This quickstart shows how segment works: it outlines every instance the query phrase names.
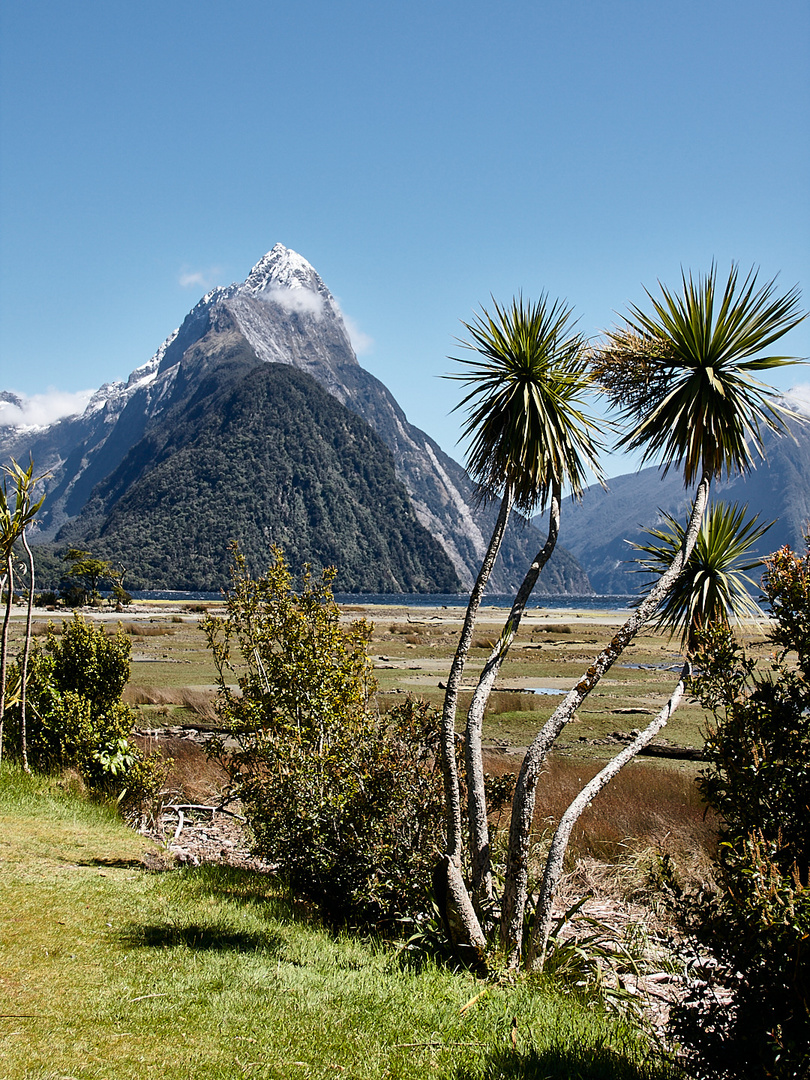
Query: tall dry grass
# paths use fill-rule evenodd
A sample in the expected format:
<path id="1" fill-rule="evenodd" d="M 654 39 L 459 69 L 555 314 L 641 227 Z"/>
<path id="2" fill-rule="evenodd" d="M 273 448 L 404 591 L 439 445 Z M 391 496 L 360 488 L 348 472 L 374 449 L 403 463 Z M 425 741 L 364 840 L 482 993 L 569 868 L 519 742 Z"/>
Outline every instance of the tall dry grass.
<path id="1" fill-rule="evenodd" d="M 145 685 L 133 686 L 128 684 L 122 695 L 122 700 L 128 705 L 174 706 L 186 709 L 209 723 L 217 722 L 219 718 L 215 708 L 215 692 L 186 687 L 173 687 L 161 688 Z"/>
<path id="2" fill-rule="evenodd" d="M 569 847 L 568 863 L 571 868 L 582 858 L 609 862 L 626 861 L 628 853 L 653 850 L 674 860 L 685 881 L 705 880 L 710 862 L 717 848 L 716 817 L 705 805 L 696 786 L 695 768 L 636 760 L 625 768 L 598 796 L 581 817 L 574 830 Z M 550 839 L 561 816 L 581 789 L 603 767 L 601 762 L 551 757 L 538 786 L 534 825 L 536 836 Z M 521 759 L 505 754 L 491 754 L 485 760 L 486 772 L 496 776 L 518 771 Z M 500 827 L 508 829 L 508 820 L 501 820 Z"/>

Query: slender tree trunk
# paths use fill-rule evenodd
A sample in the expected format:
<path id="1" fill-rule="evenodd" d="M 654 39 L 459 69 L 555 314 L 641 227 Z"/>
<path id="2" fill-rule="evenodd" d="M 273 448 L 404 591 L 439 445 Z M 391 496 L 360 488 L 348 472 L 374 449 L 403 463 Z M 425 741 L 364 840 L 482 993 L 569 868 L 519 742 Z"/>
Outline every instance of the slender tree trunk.
<path id="1" fill-rule="evenodd" d="M 442 730 L 442 765 L 444 780 L 447 822 L 446 853 L 460 865 L 462 846 L 462 815 L 455 747 L 455 725 L 458 694 L 479 606 L 503 538 L 513 503 L 512 491 L 507 490 L 501 502 L 498 516 L 492 536 L 469 600 L 463 626 L 448 678 L 443 707 Z"/>
<path id="2" fill-rule="evenodd" d="M 525 607 L 541 572 L 554 550 L 559 533 L 561 489 L 559 484 L 555 484 L 551 495 L 548 534 L 545 544 L 535 557 L 517 593 L 503 630 L 480 675 L 468 713 L 465 737 L 465 758 L 472 872 L 472 890 L 474 903 L 478 906 L 493 898 L 491 870 L 491 859 L 484 780 L 482 748 L 482 731 L 485 709 L 500 670 L 518 630 Z"/>
<path id="3" fill-rule="evenodd" d="M 9 551 L 8 561 L 6 571 L 7 601 L 4 615 L 2 631 L 0 638 L 0 762 L 2 761 L 3 745 L 3 730 L 5 711 L 8 638 L 13 596 L 14 580 L 12 555 Z"/>
<path id="4" fill-rule="evenodd" d="M 668 702 L 645 730 L 641 733 L 597 774 L 580 792 L 563 815 L 554 836 L 548 856 L 536 915 L 526 959 L 526 968 L 532 968 L 539 947 L 540 954 L 539 969 L 544 967 L 552 916 L 553 903 L 563 868 L 564 860 L 573 827 L 585 810 L 599 793 L 655 736 L 667 723 L 681 702 L 688 677 L 691 673 L 691 666 L 688 659 L 684 664 L 679 681 Z"/>
<path id="5" fill-rule="evenodd" d="M 27 555 L 29 576 L 29 585 L 25 636 L 23 649 L 21 669 L 21 752 L 23 771 L 30 773 L 27 751 L 27 721 L 26 717 L 28 661 L 30 652 L 32 616 L 35 581 L 34 558 L 28 542 L 24 527 L 21 534 L 23 545 Z"/>
<path id="6" fill-rule="evenodd" d="M 481 974 L 486 974 L 486 940 L 469 896 L 458 861 L 445 854 L 435 868 L 433 876 L 434 895 L 443 917 L 448 936 L 461 957 L 469 962 Z"/>
<path id="7" fill-rule="evenodd" d="M 510 967 L 515 968 L 520 964 L 525 909 L 527 898 L 528 862 L 537 783 L 543 763 L 555 740 L 578 708 L 646 622 L 650 619 L 669 590 L 684 568 L 695 544 L 708 499 L 712 474 L 704 472 L 697 490 L 692 512 L 681 547 L 671 565 L 588 670 L 564 699 L 535 738 L 524 757 L 514 794 L 510 829 L 509 850 L 502 908 L 501 943 Z"/>

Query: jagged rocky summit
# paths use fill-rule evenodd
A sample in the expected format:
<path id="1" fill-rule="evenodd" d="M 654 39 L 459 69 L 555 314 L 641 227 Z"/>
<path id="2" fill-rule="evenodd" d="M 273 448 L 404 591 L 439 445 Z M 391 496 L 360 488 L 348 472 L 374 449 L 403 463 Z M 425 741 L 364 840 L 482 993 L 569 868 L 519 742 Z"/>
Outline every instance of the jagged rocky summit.
<path id="1" fill-rule="evenodd" d="M 431 592 L 465 590 L 471 587 L 491 531 L 496 508 L 477 506 L 470 477 L 428 436 L 410 423 L 386 387 L 358 364 L 337 303 L 311 264 L 279 243 L 255 265 L 244 283 L 217 288 L 205 295 L 147 363 L 133 371 L 127 381 L 102 385 L 82 413 L 42 429 L 0 428 L 0 459 L 34 457 L 38 471 L 51 471 L 37 538 L 87 547 L 128 567 L 130 587 L 210 589 L 227 583 L 228 540 L 238 539 L 255 569 L 261 569 L 274 542 L 284 547 L 293 565 L 339 566 L 338 591 Z M 516 521 L 510 528 L 490 585 L 493 592 L 515 590 L 543 538 L 531 525 Z M 538 585 L 537 593 L 590 593 L 589 581 L 573 557 L 559 547 Z"/>

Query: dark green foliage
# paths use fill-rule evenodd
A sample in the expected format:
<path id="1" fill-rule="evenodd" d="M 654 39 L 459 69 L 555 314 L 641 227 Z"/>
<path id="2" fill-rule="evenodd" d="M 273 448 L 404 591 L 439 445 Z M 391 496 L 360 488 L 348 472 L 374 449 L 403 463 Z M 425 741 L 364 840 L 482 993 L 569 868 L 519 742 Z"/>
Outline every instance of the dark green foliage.
<path id="1" fill-rule="evenodd" d="M 44 652 L 35 643 L 29 662 L 28 697 L 28 753 L 31 764 L 41 770 L 68 767 L 77 769 L 86 784 L 105 793 L 124 796 L 129 806 L 138 806 L 155 795 L 165 779 L 166 768 L 157 756 L 146 758 L 131 740 L 135 714 L 119 699 L 129 677 L 131 642 L 121 629 L 112 638 L 77 614 L 63 624 L 61 636 L 50 627 Z M 18 707 L 11 710 L 10 748 L 13 755 L 19 751 Z"/>
<path id="2" fill-rule="evenodd" d="M 590 382 L 584 337 L 574 329 L 573 311 L 566 302 L 542 295 L 536 303 L 513 297 L 511 305 L 502 306 L 493 300 L 493 314 L 484 309 L 469 323 L 463 323 L 470 340 L 461 343 L 474 354 L 473 358 L 454 358 L 464 369 L 448 377 L 462 381 L 468 392 L 456 408 L 468 411 L 462 434 L 470 439 L 468 470 L 489 497 L 508 489 L 512 493 L 516 508 L 525 511 L 546 507 L 555 485 L 568 486 L 576 497 L 582 492 L 588 468 L 601 480 L 597 458 L 602 445 L 594 418 L 584 410 L 584 401 Z"/>
<path id="3" fill-rule="evenodd" d="M 266 364 L 225 375 L 183 413 L 174 413 L 133 448 L 116 471 L 98 488 L 79 521 L 69 527 L 67 540 L 90 546 L 103 557 L 129 568 L 128 587 L 216 591 L 228 583 L 227 544 L 236 537 L 250 565 L 257 571 L 269 562 L 272 544 L 283 546 L 296 565 L 309 564 L 317 571 L 335 564 L 341 567 L 339 586 L 342 591 L 396 592 L 455 591 L 459 586 L 457 575 L 441 546 L 417 520 L 406 491 L 396 477 L 392 455 L 369 426 L 330 395 L 311 376 L 288 365 Z"/>
<path id="4" fill-rule="evenodd" d="M 223 755 L 253 830 L 256 851 L 275 865 L 294 893 L 315 902 L 330 922 L 372 925 L 379 931 L 392 928 L 397 917 L 423 905 L 442 827 L 441 779 L 436 766 L 437 721 L 427 705 L 408 699 L 381 718 L 368 700 L 372 684 L 366 649 L 371 627 L 363 621 L 344 626 L 330 592 L 331 572 L 317 579 L 306 573 L 300 593 L 293 590 L 290 572 L 281 552 L 277 550 L 264 578 L 249 578 L 244 557 L 237 552 L 225 619 L 210 617 L 204 623 L 220 674 L 218 709 L 239 749 Z"/>
<path id="5" fill-rule="evenodd" d="M 84 602 L 96 603 L 100 598 L 99 589 L 100 584 L 111 582 L 113 571 L 109 562 L 93 556 L 90 552 L 80 549 L 70 548 L 64 557 L 65 562 L 72 563 L 66 576 L 74 584 L 81 588 L 84 594 Z"/>
<path id="6" fill-rule="evenodd" d="M 716 718 L 705 745 L 710 764 L 700 784 L 705 798 L 720 813 L 719 893 L 693 901 L 691 915 L 699 943 L 710 948 L 719 962 L 716 971 L 704 970 L 691 999 L 674 1012 L 675 1030 L 690 1052 L 697 1076 L 804 1078 L 810 1073 L 810 794 L 810 550 L 802 558 L 784 548 L 769 559 L 763 585 L 775 617 L 772 639 L 783 650 L 773 657 L 769 671 L 760 672 L 723 627 L 704 632 L 698 662 L 702 670 L 694 689 Z M 722 1004 L 717 990 L 732 994 L 731 1004 Z"/>
<path id="7" fill-rule="evenodd" d="M 129 678 L 131 642 L 120 626 L 114 638 L 109 636 L 76 613 L 71 619 L 63 622 L 61 634 L 56 634 L 53 628 L 49 628 L 46 648 L 53 658 L 54 685 L 62 692 L 77 691 L 97 709 L 104 710 L 117 703 Z"/>
<path id="8" fill-rule="evenodd" d="M 67 548 L 65 544 L 45 543 L 37 543 L 34 536 L 31 541 L 36 564 L 36 586 L 45 593 L 53 593 L 55 598 L 63 581 L 67 584 L 64 558 Z"/>
<path id="9" fill-rule="evenodd" d="M 655 627 L 681 633 L 681 649 L 691 652 L 700 628 L 710 625 L 728 626 L 730 618 L 757 617 L 760 611 L 749 592 L 757 586 L 746 572 L 762 565 L 761 559 L 751 558 L 751 549 L 758 539 L 770 528 L 770 524 L 759 524 L 756 516 L 745 521 L 746 507 L 729 506 L 721 502 L 713 502 L 705 515 L 685 571 L 674 584 L 662 603 L 655 620 Z M 647 530 L 653 542 L 631 545 L 648 557 L 638 559 L 640 573 L 648 573 L 660 577 L 671 565 L 685 539 L 686 527 L 670 514 L 663 513 L 664 526 Z"/>
<path id="10" fill-rule="evenodd" d="M 748 471 L 754 464 L 752 453 L 761 447 L 761 430 L 784 431 L 789 413 L 779 404 L 777 392 L 761 383 L 757 374 L 795 362 L 795 358 L 761 354 L 806 317 L 799 307 L 800 291 L 795 286 L 782 296 L 776 294 L 775 279 L 757 288 L 757 271 L 752 269 L 741 281 L 737 265 L 733 265 L 723 286 L 715 264 L 705 276 L 682 272 L 682 292 L 672 291 L 659 283 L 660 299 L 647 294 L 653 309 L 650 314 L 632 305 L 625 327 L 610 332 L 595 358 L 594 371 L 611 401 L 633 425 L 617 445 L 642 450 L 642 460 L 659 459 L 666 470 L 675 466 L 688 486 L 706 470 L 714 476 Z"/>

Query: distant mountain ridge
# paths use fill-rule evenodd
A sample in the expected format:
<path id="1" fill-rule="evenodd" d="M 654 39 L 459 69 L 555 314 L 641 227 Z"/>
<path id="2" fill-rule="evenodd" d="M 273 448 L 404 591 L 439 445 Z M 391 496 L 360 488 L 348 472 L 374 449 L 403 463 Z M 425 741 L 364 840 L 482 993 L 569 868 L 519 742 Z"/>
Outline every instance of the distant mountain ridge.
<path id="1" fill-rule="evenodd" d="M 357 363 L 339 308 L 327 287 L 305 259 L 279 244 L 253 267 L 245 282 L 210 291 L 144 365 L 132 372 L 126 383 L 105 384 L 94 394 L 84 413 L 40 430 L 0 428 L 0 459 L 34 457 L 38 470 L 52 470 L 40 528 L 40 538 L 92 543 L 99 553 L 121 551 L 142 562 L 146 539 L 132 545 L 138 529 L 123 522 L 128 507 L 168 543 L 185 545 L 174 562 L 178 569 L 192 540 L 171 528 L 164 479 L 172 469 L 188 489 L 208 473 L 215 449 L 219 461 L 237 462 L 239 438 L 223 458 L 223 445 L 208 444 L 182 420 L 197 410 L 202 427 L 210 432 L 205 405 L 241 394 L 236 385 L 254 367 L 295 367 L 373 429 L 391 453 L 392 483 L 404 486 L 405 502 L 395 486 L 376 494 L 377 509 L 366 506 L 360 515 L 388 552 L 399 551 L 403 561 L 383 569 L 384 591 L 445 591 L 450 580 L 464 590 L 471 585 L 487 543 L 496 508 L 477 506 L 469 476 L 432 439 L 409 423 L 388 389 Z M 514 522 L 491 580 L 492 591 L 514 590 L 543 540 L 531 526 Z M 568 552 L 558 549 L 540 581 L 537 593 L 590 592 L 588 579 Z M 316 567 L 333 560 L 327 548 L 332 519 L 319 521 L 317 542 L 307 531 L 314 526 L 302 517 L 292 535 Z M 307 424 L 311 460 L 321 460 L 335 485 L 349 481 L 325 448 L 329 433 Z M 400 542 L 406 534 L 416 538 L 410 515 L 436 543 L 423 542 L 417 564 L 410 565 Z M 265 551 L 285 533 L 282 507 L 275 518 L 263 521 Z M 228 535 L 251 529 L 249 504 L 236 513 L 231 507 Z M 271 493 L 261 480 L 255 483 L 252 494 L 272 506 Z M 242 505 L 250 502 L 251 489 L 248 477 L 240 489 Z M 156 561 L 147 564 L 145 583 L 155 584 Z M 282 385 L 276 374 L 267 376 L 263 392 Z M 251 439 L 250 454 L 261 456 L 260 440 Z M 362 574 L 339 587 L 359 589 Z M 340 500 L 326 500 L 340 520 Z M 346 422 L 332 419 L 338 430 L 350 430 Z M 187 519 L 189 527 L 200 520 L 199 514 Z M 191 589 L 193 574 L 182 578 Z M 306 494 L 292 483 L 297 498 Z M 168 459 L 181 455 L 169 470 Z M 167 587 L 161 570 L 159 587 Z"/>
<path id="2" fill-rule="evenodd" d="M 653 467 L 609 479 L 606 491 L 594 484 L 585 491 L 580 504 L 565 505 L 561 537 L 586 571 L 596 593 L 633 593 L 638 589 L 643 576 L 633 572 L 636 553 L 631 543 L 645 542 L 646 530 L 662 525 L 664 511 L 686 522 L 694 492 L 684 489 L 682 477 L 674 469 L 665 477 L 658 468 Z M 765 460 L 756 459 L 756 468 L 747 475 L 721 479 L 712 485 L 712 500 L 748 505 L 748 516 L 758 513 L 762 522 L 775 521 L 754 550 L 761 557 L 787 544 L 795 550 L 804 550 L 804 536 L 810 524 L 810 422 L 788 421 L 791 436 L 764 435 Z M 800 406 L 788 399 L 787 404 L 799 410 Z"/>

